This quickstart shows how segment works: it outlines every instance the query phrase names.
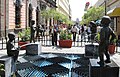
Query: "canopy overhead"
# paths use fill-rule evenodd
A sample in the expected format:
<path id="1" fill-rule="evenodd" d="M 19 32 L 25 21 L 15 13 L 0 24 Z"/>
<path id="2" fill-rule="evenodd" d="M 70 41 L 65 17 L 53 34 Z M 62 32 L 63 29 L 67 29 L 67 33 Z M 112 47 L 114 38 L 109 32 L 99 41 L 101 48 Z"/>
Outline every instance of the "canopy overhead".
<path id="1" fill-rule="evenodd" d="M 120 16 L 120 7 L 117 7 L 107 12 L 107 15 L 112 17 L 119 16 Z"/>

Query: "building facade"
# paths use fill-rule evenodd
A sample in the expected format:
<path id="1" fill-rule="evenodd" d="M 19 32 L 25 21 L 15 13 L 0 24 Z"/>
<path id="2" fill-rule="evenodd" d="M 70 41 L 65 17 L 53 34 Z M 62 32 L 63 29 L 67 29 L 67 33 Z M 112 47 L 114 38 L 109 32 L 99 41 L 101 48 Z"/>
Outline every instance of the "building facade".
<path id="1" fill-rule="evenodd" d="M 109 0 L 107 3 L 107 15 L 109 15 L 113 20 L 113 24 L 112 22 L 113 26 L 112 26 L 117 35 L 120 35 L 120 0 Z"/>
<path id="2" fill-rule="evenodd" d="M 56 10 L 61 13 L 68 17 L 69 18 L 71 18 L 71 10 L 69 0 L 57 0 L 57 9 Z"/>
<path id="3" fill-rule="evenodd" d="M 96 7 L 103 6 L 105 7 L 105 14 L 111 17 L 112 21 L 110 27 L 111 25 L 111 27 L 116 33 L 116 35 L 120 35 L 120 30 L 119 32 L 120 28 L 120 11 L 119 13 L 120 9 L 120 4 L 119 6 L 120 0 L 98 0 L 98 1 L 95 5 Z"/>
<path id="4" fill-rule="evenodd" d="M 33 9 L 32 15 L 34 20 L 35 18 L 36 10 L 37 0 L 0 0 L 0 15 L 1 13 L 0 18 L 0 37 L 4 37 L 4 36 L 6 37 L 8 32 L 13 31 L 17 32 L 16 31 L 27 27 L 28 25 L 29 15 L 28 17 L 29 11 L 28 12 L 29 6 L 29 4 L 31 4 L 34 6 L 32 7 Z"/>
<path id="5" fill-rule="evenodd" d="M 35 24 L 37 27 L 40 23 L 44 23 L 40 20 L 42 20 L 41 17 L 40 11 L 44 9 L 55 7 L 56 7 L 56 0 L 0 0 L 0 37 L 6 37 L 8 32 L 13 31 L 16 33 L 17 33 L 23 29 L 28 28 L 30 26 L 30 22 L 31 20 L 35 20 Z"/>

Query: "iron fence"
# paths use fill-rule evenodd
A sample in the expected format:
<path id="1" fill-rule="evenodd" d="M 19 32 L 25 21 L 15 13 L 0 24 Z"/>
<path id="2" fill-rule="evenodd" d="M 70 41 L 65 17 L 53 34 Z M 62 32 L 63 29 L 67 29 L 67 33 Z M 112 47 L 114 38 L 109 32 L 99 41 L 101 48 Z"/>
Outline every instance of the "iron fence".
<path id="1" fill-rule="evenodd" d="M 38 42 L 40 42 L 42 46 L 52 46 L 52 35 L 44 34 L 46 35 L 38 36 L 40 37 L 35 37 L 35 41 Z M 88 42 L 88 36 L 87 35 L 83 36 L 78 34 L 77 33 L 75 41 L 72 41 L 72 47 L 75 47 L 84 46 L 85 43 Z M 6 38 L 2 37 L 0 41 L 0 51 L 2 49 L 6 49 L 6 45 L 8 40 L 7 36 Z M 17 37 L 16 38 L 14 41 L 14 45 L 17 46 L 18 46 L 18 41 L 20 41 L 20 39 L 21 38 Z M 59 41 L 58 43 L 59 38 L 59 34 L 56 36 L 58 37 L 57 40 L 57 44 L 59 47 Z M 73 40 L 73 36 L 71 39 Z M 90 40 L 89 42 L 91 42 Z"/>

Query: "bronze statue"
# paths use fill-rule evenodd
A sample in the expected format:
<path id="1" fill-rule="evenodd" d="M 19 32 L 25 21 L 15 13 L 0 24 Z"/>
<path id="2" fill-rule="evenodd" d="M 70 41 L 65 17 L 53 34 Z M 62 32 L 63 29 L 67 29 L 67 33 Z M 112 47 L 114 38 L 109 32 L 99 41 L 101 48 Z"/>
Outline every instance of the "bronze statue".
<path id="1" fill-rule="evenodd" d="M 103 27 L 100 32 L 100 37 L 99 50 L 99 55 L 100 61 L 96 63 L 100 64 L 100 66 L 104 66 L 104 53 L 106 57 L 105 63 L 110 63 L 111 61 L 110 60 L 110 56 L 108 52 L 108 46 L 116 37 L 116 36 L 113 31 L 109 26 L 110 22 L 111 22 L 111 18 L 108 16 L 103 16 L 101 22 L 102 27 Z M 111 40 L 110 38 L 111 35 Z"/>
<path id="2" fill-rule="evenodd" d="M 7 46 L 7 55 L 13 58 L 12 63 L 11 70 L 12 68 L 11 72 L 11 76 L 15 73 L 16 69 L 16 65 L 15 62 L 17 61 L 19 53 L 19 49 L 21 49 L 19 47 L 17 48 L 16 49 L 13 43 L 13 42 L 15 39 L 15 33 L 13 32 L 9 32 L 8 35 L 9 41 L 8 39 Z"/>
<path id="3" fill-rule="evenodd" d="M 33 41 L 35 44 L 35 37 L 34 39 L 35 29 L 33 25 L 35 24 L 35 21 L 33 20 L 31 20 L 31 27 L 30 25 L 31 32 L 30 39 L 30 43 Z"/>
<path id="4" fill-rule="evenodd" d="M 7 43 L 7 52 L 8 56 L 12 56 L 14 60 L 15 63 L 17 59 L 19 54 L 19 49 L 17 47 L 16 49 L 13 43 L 12 43 L 14 39 L 15 41 L 15 33 L 14 32 L 10 32 L 9 34 L 8 32 L 8 37 L 9 39 Z"/>

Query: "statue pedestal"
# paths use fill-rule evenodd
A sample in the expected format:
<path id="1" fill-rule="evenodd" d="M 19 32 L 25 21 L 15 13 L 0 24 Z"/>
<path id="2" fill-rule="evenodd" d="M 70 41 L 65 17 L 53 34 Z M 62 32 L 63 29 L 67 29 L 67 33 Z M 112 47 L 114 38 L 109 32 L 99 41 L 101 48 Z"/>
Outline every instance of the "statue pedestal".
<path id="1" fill-rule="evenodd" d="M 13 64 L 12 63 L 12 59 L 13 61 L 12 57 L 8 57 L 7 55 L 3 56 L 0 55 L 0 68 L 2 66 L 4 68 L 0 69 L 0 76 L 3 77 L 11 77 L 11 73 L 12 71 L 11 72 L 12 68 L 11 70 Z"/>
<path id="2" fill-rule="evenodd" d="M 114 61 L 110 61 L 112 62 L 104 65 L 106 66 L 100 67 L 99 63 L 98 65 L 97 62 L 100 60 L 96 59 L 90 59 L 89 72 L 89 77 L 119 77 L 119 67 Z"/>
<path id="3" fill-rule="evenodd" d="M 98 57 L 98 48 L 99 44 L 97 43 L 86 43 L 85 46 L 85 57 Z"/>
<path id="4" fill-rule="evenodd" d="M 37 43 L 31 43 L 26 46 L 26 54 L 29 55 L 39 55 L 41 53 L 42 49 L 41 45 L 38 41 Z"/>

